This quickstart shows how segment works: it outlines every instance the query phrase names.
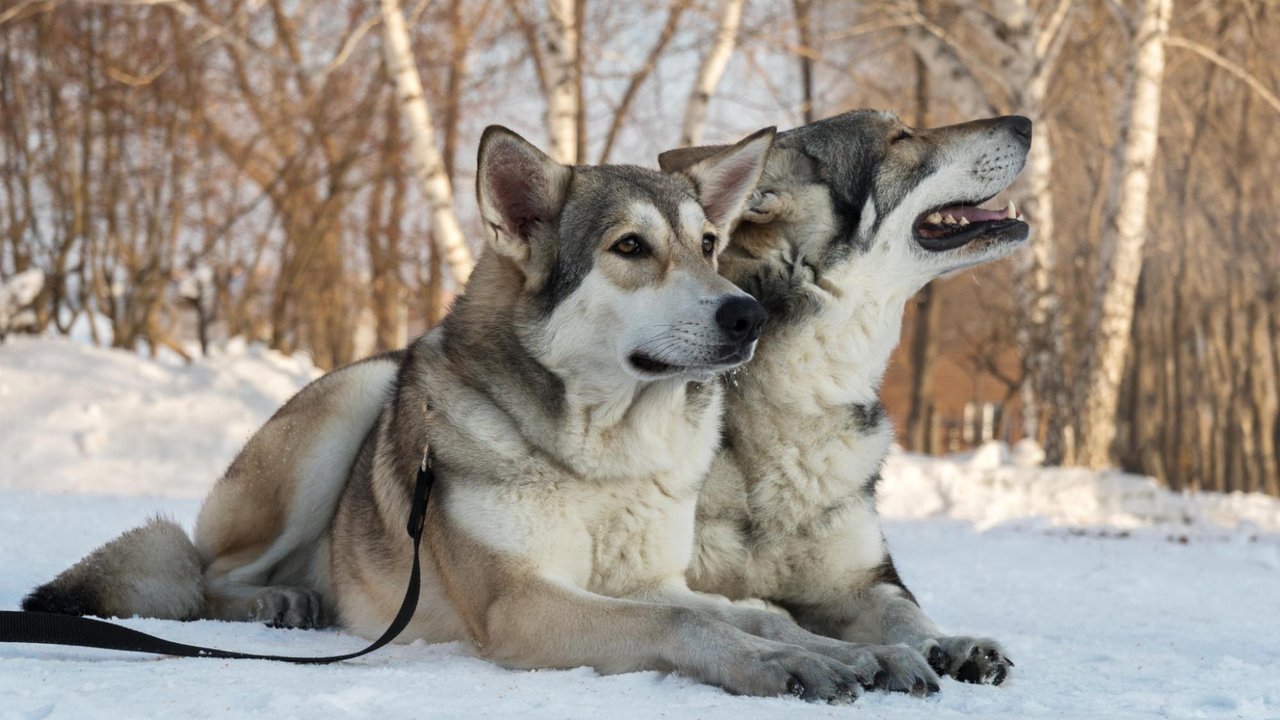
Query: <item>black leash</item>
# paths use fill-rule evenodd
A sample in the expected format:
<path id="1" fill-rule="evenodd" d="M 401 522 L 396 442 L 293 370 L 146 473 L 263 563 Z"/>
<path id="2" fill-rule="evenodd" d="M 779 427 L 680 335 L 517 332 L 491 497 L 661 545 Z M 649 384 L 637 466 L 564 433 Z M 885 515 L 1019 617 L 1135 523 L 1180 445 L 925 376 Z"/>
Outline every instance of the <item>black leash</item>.
<path id="1" fill-rule="evenodd" d="M 427 454 L 417 474 L 407 530 L 413 541 L 413 565 L 405 595 L 398 613 L 383 635 L 361 651 L 336 656 L 316 657 L 297 657 L 243 653 L 183 644 L 163 639 L 119 625 L 91 618 L 42 612 L 0 611 L 0 642 L 62 645 L 159 654 L 173 656 L 265 660 L 304 664 L 328 664 L 352 659 L 374 652 L 394 640 L 406 627 L 415 613 L 419 596 L 421 579 L 420 550 L 427 506 L 434 479 L 431 458 Z"/>

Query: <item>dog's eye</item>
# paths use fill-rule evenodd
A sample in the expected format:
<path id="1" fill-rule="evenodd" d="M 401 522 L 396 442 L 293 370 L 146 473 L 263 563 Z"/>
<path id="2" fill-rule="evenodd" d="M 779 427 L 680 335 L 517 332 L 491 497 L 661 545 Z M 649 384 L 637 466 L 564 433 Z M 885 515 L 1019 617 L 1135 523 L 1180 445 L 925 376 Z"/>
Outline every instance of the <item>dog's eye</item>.
<path id="1" fill-rule="evenodd" d="M 714 254 L 716 246 L 716 236 L 712 233 L 706 233 L 702 238 L 702 250 L 705 256 L 710 256 Z"/>
<path id="2" fill-rule="evenodd" d="M 891 139 L 890 144 L 895 144 L 901 141 L 911 139 L 912 135 L 908 129 L 902 129 Z"/>
<path id="3" fill-rule="evenodd" d="M 633 234 L 628 234 L 619 239 L 611 246 L 610 250 L 617 254 L 630 257 L 640 257 L 648 254 L 648 248 L 644 241 L 637 235 Z"/>

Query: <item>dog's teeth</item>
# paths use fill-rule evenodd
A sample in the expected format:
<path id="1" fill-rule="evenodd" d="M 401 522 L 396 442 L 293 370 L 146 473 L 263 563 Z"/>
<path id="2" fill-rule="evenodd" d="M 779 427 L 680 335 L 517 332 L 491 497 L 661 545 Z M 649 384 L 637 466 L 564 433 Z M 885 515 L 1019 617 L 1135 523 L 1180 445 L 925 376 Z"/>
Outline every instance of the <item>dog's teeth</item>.
<path id="1" fill-rule="evenodd" d="M 1016 218 L 1018 215 L 1016 207 L 1014 201 L 1010 200 L 1007 207 L 1006 212 L 1006 218 Z"/>
<path id="2" fill-rule="evenodd" d="M 925 219 L 926 223 L 934 224 L 938 224 L 942 222 L 942 217 L 940 213 L 935 212 L 929 216 Z"/>
<path id="3" fill-rule="evenodd" d="M 968 225 L 970 221 L 965 217 L 962 216 L 959 221 L 958 223 L 961 227 L 962 226 Z"/>

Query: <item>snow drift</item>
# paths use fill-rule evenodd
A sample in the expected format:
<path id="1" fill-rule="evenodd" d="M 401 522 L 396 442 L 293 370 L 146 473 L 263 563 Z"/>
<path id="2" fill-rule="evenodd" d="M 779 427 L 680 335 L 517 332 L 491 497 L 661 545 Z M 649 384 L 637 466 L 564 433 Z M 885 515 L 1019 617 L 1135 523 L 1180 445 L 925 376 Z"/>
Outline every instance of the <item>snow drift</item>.
<path id="1" fill-rule="evenodd" d="M 893 452 L 886 466 L 878 502 L 883 516 L 901 519 L 950 518 L 970 521 L 980 528 L 1036 517 L 1057 525 L 1129 528 L 1171 526 L 1198 531 L 1229 530 L 1280 532 L 1280 499 L 1257 493 L 1174 493 L 1163 487 L 1153 478 L 1112 471 L 1098 472 L 1076 468 L 1040 468 L 1040 450 L 1025 443 L 1011 449 L 1003 443 L 989 443 L 970 453 L 942 458 L 932 458 Z"/>

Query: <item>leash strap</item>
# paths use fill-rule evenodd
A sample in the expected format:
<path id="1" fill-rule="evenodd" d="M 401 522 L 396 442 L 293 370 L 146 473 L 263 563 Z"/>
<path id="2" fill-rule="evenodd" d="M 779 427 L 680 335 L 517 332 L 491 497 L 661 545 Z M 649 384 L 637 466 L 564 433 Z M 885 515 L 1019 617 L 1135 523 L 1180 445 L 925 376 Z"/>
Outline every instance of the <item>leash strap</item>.
<path id="1" fill-rule="evenodd" d="M 42 612 L 0 611 L 0 643 L 27 643 L 61 645 L 159 654 L 173 656 L 263 660 L 305 664 L 327 664 L 353 659 L 376 651 L 394 640 L 409 623 L 415 613 L 419 597 L 421 580 L 420 549 L 429 497 L 434 481 L 434 474 L 428 454 L 417 472 L 412 506 L 407 529 L 413 541 L 413 564 L 404 599 L 396 616 L 383 635 L 361 651 L 341 655 L 318 657 L 299 657 L 243 653 L 174 642 L 102 620 L 76 616 Z"/>

